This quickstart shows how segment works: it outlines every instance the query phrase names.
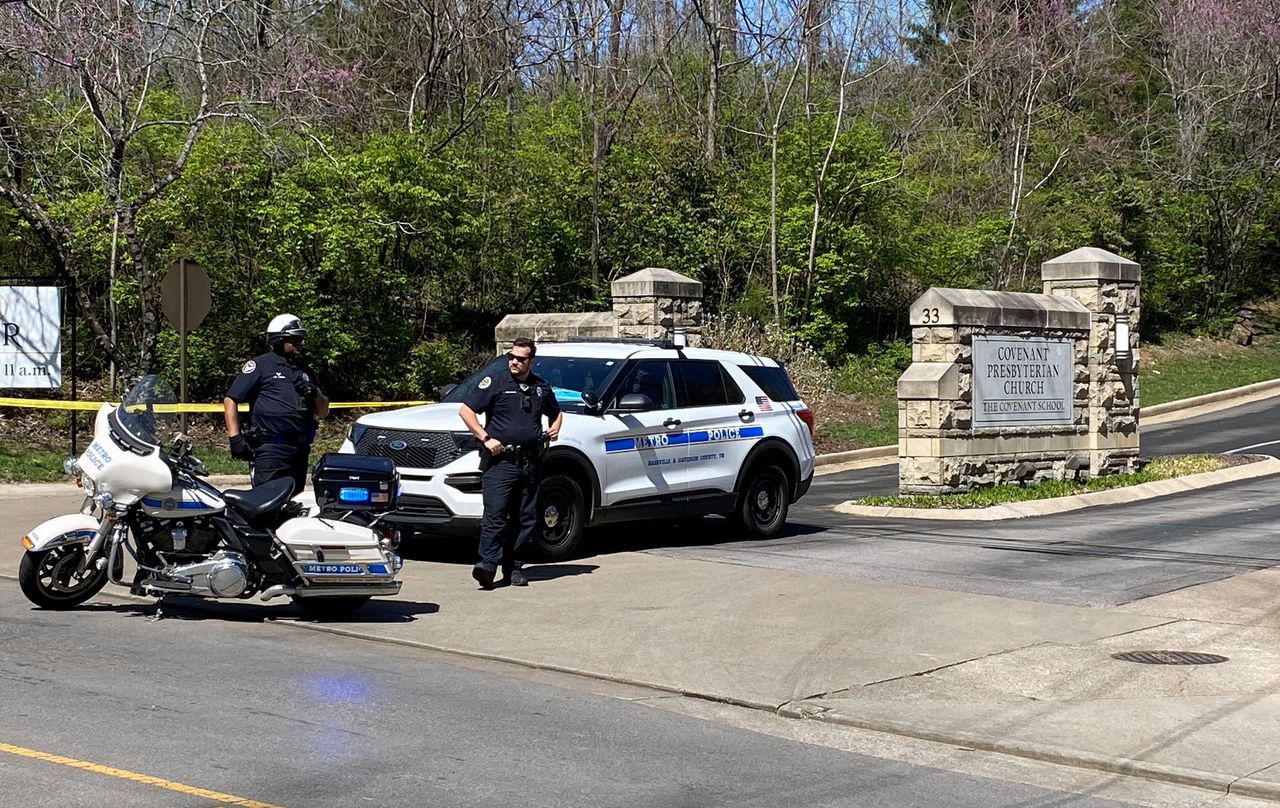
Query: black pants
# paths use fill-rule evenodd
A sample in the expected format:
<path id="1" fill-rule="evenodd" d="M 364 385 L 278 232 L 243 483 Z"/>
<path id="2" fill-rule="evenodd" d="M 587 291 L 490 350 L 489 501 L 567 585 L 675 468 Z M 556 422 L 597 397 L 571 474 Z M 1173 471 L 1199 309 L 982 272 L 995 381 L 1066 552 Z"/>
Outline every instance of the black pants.
<path id="1" fill-rule="evenodd" d="M 523 560 L 522 554 L 536 527 L 537 492 L 540 479 L 540 461 L 536 458 L 504 458 L 499 454 L 482 474 L 483 512 L 479 550 L 481 563 L 490 569 L 518 567 Z"/>
<path id="2" fill-rule="evenodd" d="M 294 482 L 294 497 L 303 491 L 308 473 L 309 445 L 292 445 L 267 442 L 258 447 L 254 452 L 250 471 L 251 483 L 255 488 L 275 479 L 285 477 L 292 478 Z"/>

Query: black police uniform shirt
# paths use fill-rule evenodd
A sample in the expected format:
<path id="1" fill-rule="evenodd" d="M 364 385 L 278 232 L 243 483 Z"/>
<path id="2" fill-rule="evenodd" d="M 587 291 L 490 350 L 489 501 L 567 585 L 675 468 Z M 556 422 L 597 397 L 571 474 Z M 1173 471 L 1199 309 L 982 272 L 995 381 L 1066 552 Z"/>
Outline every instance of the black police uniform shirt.
<path id="1" fill-rule="evenodd" d="M 561 412 L 550 384 L 531 371 L 523 384 L 511 373 L 499 373 L 484 377 L 463 402 L 474 412 L 486 414 L 485 429 L 488 435 L 507 445 L 531 445 L 540 442 L 543 428 L 541 419 L 544 415 L 553 420 Z"/>
<path id="2" fill-rule="evenodd" d="M 266 353 L 246 362 L 226 394 L 231 400 L 249 405 L 252 426 L 266 439 L 274 438 L 285 443 L 312 443 L 318 426 L 312 410 L 295 389 L 295 379 L 311 380 L 304 370 L 275 353 Z"/>

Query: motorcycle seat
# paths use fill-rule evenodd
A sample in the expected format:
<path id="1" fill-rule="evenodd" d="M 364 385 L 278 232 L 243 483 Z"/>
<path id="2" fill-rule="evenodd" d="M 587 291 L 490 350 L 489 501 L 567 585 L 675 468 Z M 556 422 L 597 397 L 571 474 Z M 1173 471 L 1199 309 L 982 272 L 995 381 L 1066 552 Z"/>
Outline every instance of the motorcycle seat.
<path id="1" fill-rule="evenodd" d="M 293 480 L 289 478 L 280 478 L 251 489 L 232 489 L 223 491 L 223 497 L 226 504 L 247 520 L 255 520 L 278 509 L 291 498 L 293 491 Z"/>

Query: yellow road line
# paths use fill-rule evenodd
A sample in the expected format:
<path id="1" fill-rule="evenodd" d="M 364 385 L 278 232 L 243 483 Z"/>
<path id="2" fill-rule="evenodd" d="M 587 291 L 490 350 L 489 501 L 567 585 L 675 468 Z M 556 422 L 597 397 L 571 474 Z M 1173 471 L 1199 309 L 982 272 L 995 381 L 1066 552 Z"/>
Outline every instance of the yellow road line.
<path id="1" fill-rule="evenodd" d="M 271 804 L 200 788 L 172 781 L 66 757 L 8 744 L 0 743 L 0 752 L 5 752 L 15 755 L 76 768 L 95 773 L 162 788 L 228 805 L 241 806 L 245 808 L 280 808 Z"/>

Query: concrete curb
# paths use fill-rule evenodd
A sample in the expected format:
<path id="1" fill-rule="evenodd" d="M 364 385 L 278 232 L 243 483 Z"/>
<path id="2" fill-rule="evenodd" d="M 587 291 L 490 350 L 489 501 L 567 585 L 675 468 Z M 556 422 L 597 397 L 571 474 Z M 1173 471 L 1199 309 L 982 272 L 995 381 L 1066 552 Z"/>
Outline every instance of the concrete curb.
<path id="1" fill-rule="evenodd" d="M 1165 480 L 1070 496 L 1011 503 L 983 508 L 957 509 L 937 509 L 858 505 L 850 501 L 836 505 L 834 510 L 843 514 L 866 517 L 968 521 L 992 521 L 1055 514 L 1101 505 L 1129 503 L 1257 477 L 1280 474 L 1280 459 L 1265 455 L 1249 455 L 1260 459 L 1248 464 Z"/>
<path id="2" fill-rule="evenodd" d="M 994 740 L 967 733 L 939 731 L 916 725 L 877 720 L 864 720 L 800 702 L 782 705 L 777 712 L 784 717 L 822 721 L 866 730 L 992 752 L 1063 765 L 1182 785 L 1187 785 L 1233 795 L 1280 801 L 1280 785 L 1247 777 L 1242 778 L 1128 758 L 1107 756 L 1097 753 L 1037 743 L 1007 740 Z"/>
<path id="3" fill-rule="evenodd" d="M 1234 400 L 1264 393 L 1273 393 L 1280 394 L 1280 379 L 1275 379 L 1194 397 L 1141 408 L 1140 414 L 1146 416 L 1155 416 L 1199 407 L 1208 404 Z"/>
<path id="4" fill-rule="evenodd" d="M 898 445 L 872 447 L 854 450 L 817 455 L 815 459 L 815 467 L 872 459 L 887 458 L 897 459 Z"/>

